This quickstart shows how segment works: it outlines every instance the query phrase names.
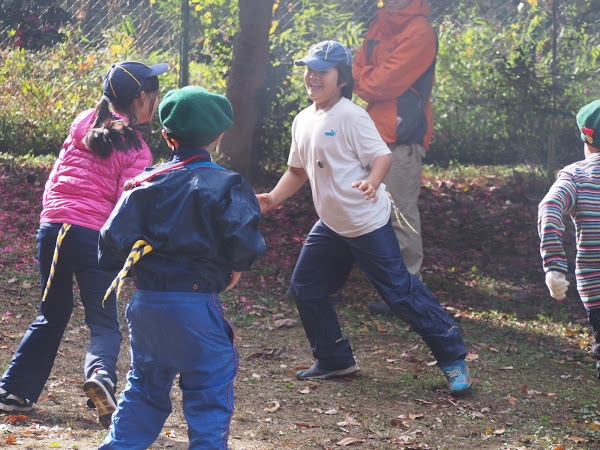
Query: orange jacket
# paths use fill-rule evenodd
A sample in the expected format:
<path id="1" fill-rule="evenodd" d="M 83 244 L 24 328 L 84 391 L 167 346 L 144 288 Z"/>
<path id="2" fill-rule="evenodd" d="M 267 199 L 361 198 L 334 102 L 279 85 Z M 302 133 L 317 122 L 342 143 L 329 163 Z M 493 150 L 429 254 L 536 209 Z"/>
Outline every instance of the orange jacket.
<path id="1" fill-rule="evenodd" d="M 385 142 L 389 144 L 396 142 L 396 100 L 426 71 L 436 56 L 437 44 L 435 32 L 427 19 L 430 15 L 430 9 L 426 0 L 414 0 L 405 8 L 398 11 L 379 9 L 377 18 L 370 26 L 362 45 L 354 59 L 353 72 L 355 83 L 354 92 L 368 103 L 367 110 Z M 428 149 L 433 133 L 433 119 L 430 99 L 425 108 L 428 125 L 424 140 L 424 147 Z M 370 57 L 366 54 L 368 45 L 373 47 Z"/>

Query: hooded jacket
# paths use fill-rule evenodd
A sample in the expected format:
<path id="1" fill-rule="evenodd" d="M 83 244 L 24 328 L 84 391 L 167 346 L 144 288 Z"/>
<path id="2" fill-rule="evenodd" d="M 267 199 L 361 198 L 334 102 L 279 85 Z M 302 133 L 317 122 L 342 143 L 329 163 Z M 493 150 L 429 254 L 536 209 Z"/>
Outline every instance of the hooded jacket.
<path id="1" fill-rule="evenodd" d="M 377 18 L 370 26 L 363 43 L 354 59 L 353 72 L 355 83 L 354 92 L 367 103 L 367 110 L 385 142 L 391 144 L 396 143 L 396 134 L 397 98 L 409 89 L 430 66 L 434 60 L 437 52 L 437 37 L 427 18 L 431 15 L 428 3 L 424 0 L 413 0 L 407 7 L 397 11 L 386 9 L 379 10 Z M 424 147 L 428 149 L 433 133 L 433 119 L 430 98 L 424 107 L 428 125 L 423 140 Z"/>
<path id="2" fill-rule="evenodd" d="M 89 109 L 78 115 L 71 125 L 69 134 L 46 183 L 43 198 L 43 209 L 40 216 L 40 223 L 67 223 L 99 231 L 109 216 L 123 191 L 124 182 L 138 175 L 152 162 L 152 154 L 140 133 L 136 131 L 141 142 L 140 149 L 131 149 L 126 152 L 114 150 L 108 158 L 103 159 L 86 147 L 83 141 L 94 120 L 95 110 Z"/>
<path id="3" fill-rule="evenodd" d="M 261 208 L 251 187 L 241 175 L 212 163 L 207 151 L 191 147 L 179 147 L 172 160 L 147 170 L 133 182 L 133 188 L 124 193 L 100 233 L 99 246 L 99 265 L 107 271 L 117 270 L 122 267 L 135 242 L 141 239 L 153 247 L 152 251 L 140 258 L 130 270 L 138 290 L 220 292 L 230 283 L 231 271 L 248 271 L 256 258 L 265 252 L 265 241 L 258 228 Z"/>

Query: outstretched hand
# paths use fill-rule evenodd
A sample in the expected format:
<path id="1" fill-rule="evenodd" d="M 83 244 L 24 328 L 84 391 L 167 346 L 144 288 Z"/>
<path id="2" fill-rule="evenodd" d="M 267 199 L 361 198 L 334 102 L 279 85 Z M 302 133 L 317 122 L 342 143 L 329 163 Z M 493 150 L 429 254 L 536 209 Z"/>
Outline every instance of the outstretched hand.
<path id="1" fill-rule="evenodd" d="M 264 193 L 260 194 L 256 194 L 256 197 L 260 207 L 261 211 L 261 213 L 264 213 L 272 209 L 277 205 L 274 200 L 272 195 L 269 193 Z"/>
<path id="2" fill-rule="evenodd" d="M 377 188 L 371 183 L 367 180 L 360 180 L 352 183 L 352 187 L 360 190 L 363 192 L 363 196 L 367 201 L 372 199 L 375 204 L 378 199 L 377 192 Z"/>
<path id="3" fill-rule="evenodd" d="M 232 270 L 231 278 L 230 282 L 226 288 L 226 290 L 230 290 L 231 289 L 237 284 L 241 277 L 241 272 L 239 272 Z"/>
<path id="4" fill-rule="evenodd" d="M 546 273 L 545 281 L 548 288 L 552 297 L 558 300 L 562 300 L 566 297 L 566 293 L 568 289 L 570 283 L 566 280 L 566 276 L 564 273 L 556 271 L 550 271 Z"/>

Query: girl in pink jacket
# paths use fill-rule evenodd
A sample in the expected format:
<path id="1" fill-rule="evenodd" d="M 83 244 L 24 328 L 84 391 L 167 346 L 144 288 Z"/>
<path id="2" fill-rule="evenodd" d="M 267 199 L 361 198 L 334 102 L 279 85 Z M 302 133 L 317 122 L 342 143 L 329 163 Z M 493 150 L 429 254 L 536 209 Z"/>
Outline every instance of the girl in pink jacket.
<path id="1" fill-rule="evenodd" d="M 103 96 L 96 108 L 83 111 L 74 121 L 45 187 L 39 230 L 37 234 L 38 264 L 42 289 L 40 315 L 29 327 L 0 382 L 0 411 L 25 412 L 31 410 L 38 399 L 50 374 L 63 335 L 73 310 L 73 275 L 77 281 L 91 337 L 84 364 L 85 389 L 89 407 L 96 407 L 100 423 L 108 429 L 112 413 L 115 409 L 116 366 L 122 338 L 118 322 L 116 299 L 114 293 L 103 303 L 103 297 L 116 274 L 103 271 L 98 266 L 97 250 L 99 231 L 121 195 L 125 181 L 134 177 L 151 164 L 152 155 L 138 128 L 152 121 L 158 104 L 159 75 L 168 69 L 168 64 L 146 65 L 132 60 L 112 64 L 104 77 Z"/>

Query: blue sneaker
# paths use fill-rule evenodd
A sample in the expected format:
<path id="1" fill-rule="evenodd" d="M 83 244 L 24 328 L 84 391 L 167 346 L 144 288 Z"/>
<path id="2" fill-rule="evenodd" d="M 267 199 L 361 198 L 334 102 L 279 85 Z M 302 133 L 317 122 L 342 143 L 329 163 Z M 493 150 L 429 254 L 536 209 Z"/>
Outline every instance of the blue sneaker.
<path id="1" fill-rule="evenodd" d="M 325 379 L 333 377 L 338 377 L 350 375 L 355 373 L 360 370 L 359 366 L 355 364 L 349 367 L 344 369 L 334 370 L 323 369 L 318 367 L 318 361 L 313 366 L 308 369 L 300 370 L 296 372 L 296 376 L 298 380 L 317 379 Z"/>
<path id="2" fill-rule="evenodd" d="M 464 392 L 471 386 L 472 382 L 466 362 L 463 360 L 457 360 L 441 368 L 447 380 L 448 386 L 451 394 L 459 394 Z"/>

